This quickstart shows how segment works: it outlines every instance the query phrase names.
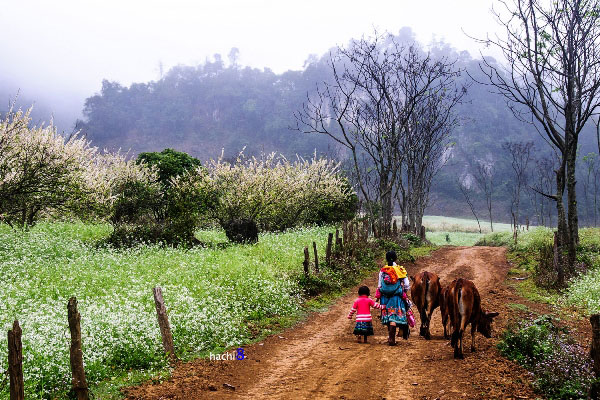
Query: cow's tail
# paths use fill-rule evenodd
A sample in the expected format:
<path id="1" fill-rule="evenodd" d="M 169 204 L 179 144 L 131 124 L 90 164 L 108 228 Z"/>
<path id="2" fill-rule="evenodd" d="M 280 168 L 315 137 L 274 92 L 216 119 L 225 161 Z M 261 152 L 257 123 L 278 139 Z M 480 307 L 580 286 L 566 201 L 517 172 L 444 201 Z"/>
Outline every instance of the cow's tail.
<path id="1" fill-rule="evenodd" d="M 456 307 L 457 309 L 452 311 L 455 313 L 454 315 L 458 314 L 457 324 L 454 328 L 451 339 L 451 344 L 454 348 L 457 344 L 462 330 L 462 320 L 463 316 L 460 312 L 460 305 L 462 290 L 462 281 L 463 280 L 459 279 L 455 287 L 456 294 L 457 298 Z"/>
<path id="2" fill-rule="evenodd" d="M 424 303 L 424 308 L 426 316 L 428 311 L 429 311 L 428 296 L 430 288 L 429 289 L 430 283 L 430 278 L 428 273 L 426 273 L 425 276 L 426 281 L 425 284 Z"/>

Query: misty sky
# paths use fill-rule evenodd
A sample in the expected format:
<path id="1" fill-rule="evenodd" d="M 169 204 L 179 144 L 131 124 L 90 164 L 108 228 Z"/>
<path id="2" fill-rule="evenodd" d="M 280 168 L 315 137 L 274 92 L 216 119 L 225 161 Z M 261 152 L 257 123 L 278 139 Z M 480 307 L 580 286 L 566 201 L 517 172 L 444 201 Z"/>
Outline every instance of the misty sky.
<path id="1" fill-rule="evenodd" d="M 444 39 L 458 49 L 465 49 L 477 56 L 478 47 L 463 31 L 478 37 L 497 27 L 490 13 L 492 0 L 431 0 L 420 2 L 412 0 L 372 1 L 305 0 L 301 1 L 241 0 L 198 1 L 184 0 L 53 0 L 0 0 L 0 84 L 14 89 L 19 88 L 24 96 L 47 102 L 59 113 L 68 109 L 76 115 L 81 111 L 83 100 L 99 90 L 102 79 L 116 80 L 124 84 L 153 80 L 159 78 L 159 63 L 163 64 L 165 73 L 169 67 L 179 64 L 195 65 L 220 52 L 225 60 L 232 46 L 239 49 L 239 64 L 260 68 L 268 67 L 277 72 L 301 68 L 310 54 L 320 55 L 333 46 L 345 44 L 350 38 L 372 33 L 374 26 L 380 31 L 398 32 L 404 26 L 411 27 L 421 42 L 426 44 L 433 39 Z"/>

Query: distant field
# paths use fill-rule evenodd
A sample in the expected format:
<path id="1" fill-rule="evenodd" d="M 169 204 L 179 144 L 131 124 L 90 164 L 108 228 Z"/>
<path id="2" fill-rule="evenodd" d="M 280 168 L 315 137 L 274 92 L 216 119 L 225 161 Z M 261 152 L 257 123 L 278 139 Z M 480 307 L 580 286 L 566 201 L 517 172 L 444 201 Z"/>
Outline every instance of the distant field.
<path id="1" fill-rule="evenodd" d="M 487 233 L 491 233 L 490 221 L 480 220 L 482 234 L 479 233 L 479 228 L 476 220 L 472 219 L 437 216 L 424 216 L 423 220 L 423 224 L 426 228 L 426 236 L 428 240 L 437 245 L 472 246 Z M 497 223 L 493 222 L 493 226 L 494 232 L 507 232 L 511 231 L 511 224 Z"/>
<path id="2" fill-rule="evenodd" d="M 453 232 L 467 232 L 480 233 L 476 219 L 457 218 L 440 216 L 424 216 L 423 221 L 423 225 L 426 227 L 427 231 L 436 232 L 440 231 Z M 511 231 L 511 224 L 499 223 L 494 222 L 493 225 L 494 232 L 505 231 Z M 490 233 L 491 231 L 489 220 L 480 220 L 481 228 L 482 233 Z"/>

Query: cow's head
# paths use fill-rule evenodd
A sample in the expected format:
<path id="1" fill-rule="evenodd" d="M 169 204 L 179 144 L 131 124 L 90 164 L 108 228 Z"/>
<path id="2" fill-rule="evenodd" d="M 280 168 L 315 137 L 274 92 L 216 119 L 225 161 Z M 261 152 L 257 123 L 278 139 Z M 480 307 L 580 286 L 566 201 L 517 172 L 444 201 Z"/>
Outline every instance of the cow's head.
<path id="1" fill-rule="evenodd" d="M 484 335 L 487 338 L 491 338 L 493 318 L 500 314 L 497 312 L 489 312 L 482 311 L 477 327 L 477 331 Z"/>

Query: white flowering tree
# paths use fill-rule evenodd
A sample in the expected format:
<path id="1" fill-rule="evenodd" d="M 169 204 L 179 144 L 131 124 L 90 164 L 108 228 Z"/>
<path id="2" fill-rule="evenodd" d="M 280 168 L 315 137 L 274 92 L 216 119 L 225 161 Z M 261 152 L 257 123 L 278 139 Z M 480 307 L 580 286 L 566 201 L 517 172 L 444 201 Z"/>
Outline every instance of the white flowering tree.
<path id="1" fill-rule="evenodd" d="M 30 109 L 26 111 L 19 110 L 15 112 L 11 109 L 4 118 L 0 120 L 0 216 L 2 220 L 14 227 L 28 227 L 34 224 L 41 215 L 48 212 L 65 210 L 84 195 L 86 190 L 83 177 L 96 151 L 85 139 L 76 135 L 66 138 L 58 133 L 52 123 L 47 126 L 31 126 Z"/>
<path id="2" fill-rule="evenodd" d="M 346 211 L 352 207 L 353 192 L 339 172 L 340 164 L 330 160 L 317 158 L 305 159 L 299 157 L 293 162 L 273 153 L 247 158 L 241 152 L 234 163 L 225 162 L 222 155 L 208 164 L 199 189 L 212 196 L 207 205 L 209 215 L 218 221 L 225 230 L 230 240 L 253 241 L 257 239 L 256 235 L 237 237 L 233 231 L 242 225 L 242 228 L 254 225 L 259 229 L 271 231 L 287 229 L 303 223 L 319 222 L 315 217 L 319 215 L 318 210 L 328 206 L 332 210 Z"/>

